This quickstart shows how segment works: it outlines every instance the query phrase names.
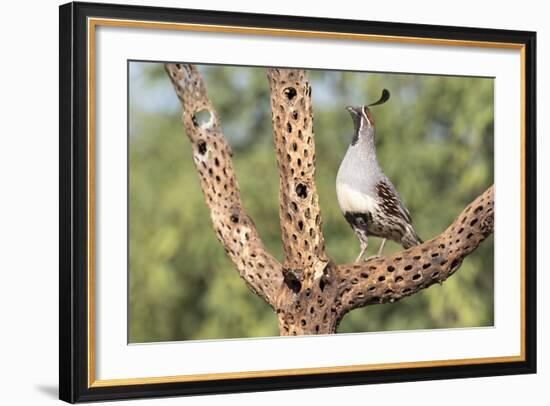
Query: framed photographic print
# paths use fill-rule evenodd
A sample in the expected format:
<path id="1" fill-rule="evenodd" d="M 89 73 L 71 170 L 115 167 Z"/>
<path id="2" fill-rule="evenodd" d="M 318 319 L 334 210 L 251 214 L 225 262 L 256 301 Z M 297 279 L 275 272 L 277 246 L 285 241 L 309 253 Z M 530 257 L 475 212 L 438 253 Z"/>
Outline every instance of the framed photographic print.
<path id="1" fill-rule="evenodd" d="M 535 33 L 530 32 L 69 2 L 60 7 L 60 396 L 67 402 L 315 387 L 527 373 L 536 372 L 536 296 Z"/>

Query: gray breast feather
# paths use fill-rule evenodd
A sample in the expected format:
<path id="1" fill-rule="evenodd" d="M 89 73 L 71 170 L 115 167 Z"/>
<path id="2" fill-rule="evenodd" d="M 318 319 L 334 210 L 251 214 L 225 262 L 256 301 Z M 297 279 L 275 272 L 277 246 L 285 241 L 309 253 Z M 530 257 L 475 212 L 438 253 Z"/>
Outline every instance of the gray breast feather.
<path id="1" fill-rule="evenodd" d="M 385 176 L 376 159 L 375 155 L 363 149 L 351 146 L 347 151 L 338 171 L 336 182 L 339 205 L 344 212 L 374 212 L 380 209 L 387 216 L 400 218 L 407 223 L 411 223 L 411 218 L 409 212 L 403 204 L 399 195 L 391 181 Z"/>
<path id="2" fill-rule="evenodd" d="M 363 150 L 358 147 L 350 147 L 347 152 L 339 168 L 336 180 L 336 184 L 345 184 L 356 190 L 371 196 L 376 196 L 376 191 L 375 186 L 382 178 L 383 174 L 374 155 L 368 154 Z"/>

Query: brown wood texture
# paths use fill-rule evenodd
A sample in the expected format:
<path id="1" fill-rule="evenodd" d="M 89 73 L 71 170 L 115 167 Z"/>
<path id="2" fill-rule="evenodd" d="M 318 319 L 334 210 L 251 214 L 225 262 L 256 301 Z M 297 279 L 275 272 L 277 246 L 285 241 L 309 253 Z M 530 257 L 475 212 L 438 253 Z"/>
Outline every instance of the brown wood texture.
<path id="1" fill-rule="evenodd" d="M 282 281 L 282 269 L 280 263 L 266 251 L 253 222 L 244 210 L 231 157 L 232 151 L 221 130 L 219 118 L 206 93 L 206 89 L 202 79 L 195 66 L 180 64 L 166 64 L 165 68 L 182 105 L 182 121 L 192 146 L 192 154 L 206 202 L 209 208 L 214 229 L 218 238 L 238 270 L 240 275 L 252 291 L 256 293 L 274 307 Z M 210 115 L 210 121 L 199 124 L 196 117 L 200 111 Z"/>

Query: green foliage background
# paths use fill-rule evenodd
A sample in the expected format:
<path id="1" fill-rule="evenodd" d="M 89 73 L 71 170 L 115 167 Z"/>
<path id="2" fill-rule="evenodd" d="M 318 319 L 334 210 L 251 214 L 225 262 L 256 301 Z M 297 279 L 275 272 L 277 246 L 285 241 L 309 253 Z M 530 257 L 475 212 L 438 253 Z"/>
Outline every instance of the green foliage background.
<path id="1" fill-rule="evenodd" d="M 275 314 L 260 298 L 251 293 L 239 277 L 214 234 L 192 160 L 190 146 L 180 121 L 180 105 L 160 63 L 131 62 L 129 80 L 129 342 L 144 342 L 267 336 L 279 335 Z M 386 104 L 372 109 L 377 125 L 377 149 L 380 163 L 408 206 L 418 233 L 426 240 L 442 232 L 469 202 L 493 183 L 493 79 L 353 72 L 308 71 L 313 94 L 317 173 L 316 177 L 328 253 L 338 262 L 351 262 L 356 256 L 359 248 L 355 235 L 342 216 L 336 200 L 335 179 L 338 167 L 351 139 L 353 126 L 345 106 L 370 103 L 378 98 L 383 88 L 389 89 L 393 97 Z M 277 258 L 283 259 L 278 220 L 278 174 L 273 150 L 269 90 L 264 68 L 200 66 L 210 97 L 220 115 L 224 132 L 234 150 L 234 161 L 245 207 L 255 222 L 266 246 Z M 344 317 L 339 333 L 374 331 L 488 326 L 493 324 L 493 236 L 467 258 L 459 271 L 441 286 L 437 285 L 394 304 L 378 305 L 356 310 Z M 401 248 L 389 242 L 384 253 L 391 253 Z M 375 254 L 378 242 L 373 237 L 368 254 Z"/>

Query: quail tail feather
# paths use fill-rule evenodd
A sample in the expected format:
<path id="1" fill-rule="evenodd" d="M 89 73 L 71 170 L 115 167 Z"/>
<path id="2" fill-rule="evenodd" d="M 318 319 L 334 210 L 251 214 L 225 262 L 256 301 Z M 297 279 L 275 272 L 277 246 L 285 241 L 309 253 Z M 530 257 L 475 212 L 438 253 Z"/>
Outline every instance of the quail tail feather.
<path id="1" fill-rule="evenodd" d="M 411 226 L 407 228 L 407 231 L 403 236 L 401 240 L 401 245 L 406 249 L 408 249 L 412 247 L 423 243 L 423 241 L 418 235 L 414 229 Z"/>

